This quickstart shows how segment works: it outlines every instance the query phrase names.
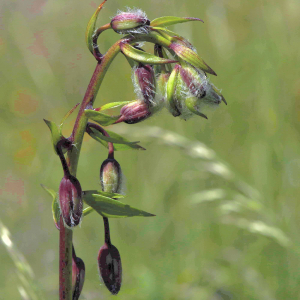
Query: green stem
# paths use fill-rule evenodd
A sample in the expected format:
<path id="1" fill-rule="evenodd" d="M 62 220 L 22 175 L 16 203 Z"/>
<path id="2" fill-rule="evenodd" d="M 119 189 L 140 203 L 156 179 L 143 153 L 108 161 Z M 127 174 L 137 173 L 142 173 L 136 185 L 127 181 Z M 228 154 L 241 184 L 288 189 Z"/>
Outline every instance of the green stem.
<path id="1" fill-rule="evenodd" d="M 120 40 L 118 42 L 114 44 L 97 64 L 83 100 L 75 123 L 71 137 L 71 140 L 74 145 L 70 151 L 68 151 L 67 161 L 69 168 L 71 174 L 76 177 L 76 173 L 83 137 L 88 120 L 83 111 L 88 108 L 92 108 L 92 106 L 104 77 L 107 70 L 112 61 L 120 51 Z M 60 225 L 60 251 L 59 270 L 60 274 L 59 279 L 60 280 L 59 289 L 60 300 L 72 300 L 72 234 L 72 230 L 64 226 L 63 220 L 61 216 Z"/>

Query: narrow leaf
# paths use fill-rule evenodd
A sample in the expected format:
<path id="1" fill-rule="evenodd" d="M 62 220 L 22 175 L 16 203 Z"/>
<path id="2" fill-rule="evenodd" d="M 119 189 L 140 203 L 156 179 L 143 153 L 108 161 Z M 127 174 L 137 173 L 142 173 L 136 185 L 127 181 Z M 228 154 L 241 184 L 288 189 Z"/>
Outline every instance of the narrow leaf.
<path id="1" fill-rule="evenodd" d="M 173 63 L 178 62 L 175 60 L 167 59 L 156 56 L 137 49 L 127 43 L 123 43 L 120 47 L 123 54 L 136 61 L 146 64 L 162 64 Z"/>
<path id="2" fill-rule="evenodd" d="M 95 211 L 92 207 L 88 206 L 90 207 L 85 208 L 83 211 L 83 216 L 86 216 L 92 212 Z"/>
<path id="3" fill-rule="evenodd" d="M 139 142 L 130 142 L 124 138 L 112 132 L 108 133 L 111 137 L 107 137 L 103 135 L 97 130 L 91 127 L 90 130 L 93 132 L 88 134 L 97 141 L 99 142 L 107 148 L 108 148 L 108 142 L 110 142 L 114 143 L 114 150 L 125 150 L 132 149 L 141 150 L 145 150 L 145 148 L 144 148 L 139 145 L 136 144 Z"/>
<path id="4" fill-rule="evenodd" d="M 58 127 L 55 123 L 44 119 L 44 120 L 46 124 L 49 128 L 51 132 L 52 142 L 55 153 L 56 153 L 56 147 L 57 143 L 61 140 L 62 136 Z"/>
<path id="5" fill-rule="evenodd" d="M 87 194 L 83 193 L 83 198 L 86 203 L 97 211 L 101 216 L 111 218 L 120 218 L 138 216 L 142 216 L 146 217 L 155 215 L 149 213 L 132 207 L 119 201 L 97 194 Z"/>
<path id="6" fill-rule="evenodd" d="M 86 109 L 85 112 L 86 116 L 90 119 L 100 124 L 100 125 L 107 126 L 112 124 L 120 117 L 116 116 L 110 116 L 94 110 L 88 109 Z"/>
<path id="7" fill-rule="evenodd" d="M 115 199 L 124 198 L 125 198 L 125 196 L 121 194 L 117 193 L 103 192 L 105 191 L 99 190 L 88 190 L 83 192 L 85 195 L 90 196 L 94 194 L 99 194 L 106 197 Z"/>
<path id="8" fill-rule="evenodd" d="M 203 20 L 202 20 L 198 18 L 184 17 L 166 16 L 164 17 L 160 17 L 155 19 L 151 21 L 150 26 L 169 26 L 175 24 L 187 22 L 192 21 L 200 21 L 204 23 Z"/>
<path id="9" fill-rule="evenodd" d="M 196 52 L 195 52 L 191 49 L 183 45 L 181 45 L 177 43 L 172 43 L 170 47 L 180 58 L 189 63 L 196 68 L 198 68 L 202 70 L 207 73 L 214 75 L 218 75 L 204 62 L 204 60 L 198 56 Z"/>
<path id="10" fill-rule="evenodd" d="M 114 102 L 106 104 L 100 107 L 99 111 L 101 111 L 114 108 L 121 106 L 123 106 L 133 101 L 122 101 L 120 102 Z"/>
<path id="11" fill-rule="evenodd" d="M 62 135 L 62 131 L 61 133 L 63 125 L 66 120 L 73 112 L 79 105 L 81 103 L 78 103 L 68 112 L 67 113 L 63 118 L 61 121 L 61 123 L 59 127 L 60 131 L 61 136 Z"/>
<path id="12" fill-rule="evenodd" d="M 107 0 L 104 0 L 99 6 L 91 18 L 87 26 L 86 32 L 85 37 L 86 35 L 86 43 L 88 48 L 93 55 L 94 48 L 93 45 L 93 36 L 95 31 L 95 27 L 98 15 L 103 6 Z"/>
<path id="13" fill-rule="evenodd" d="M 53 190 L 49 188 L 48 189 L 45 185 L 41 184 L 42 188 L 51 196 L 53 200 L 52 201 L 52 213 L 54 222 L 56 227 L 59 229 L 60 217 L 60 209 L 58 201 L 58 197 L 57 193 Z"/>

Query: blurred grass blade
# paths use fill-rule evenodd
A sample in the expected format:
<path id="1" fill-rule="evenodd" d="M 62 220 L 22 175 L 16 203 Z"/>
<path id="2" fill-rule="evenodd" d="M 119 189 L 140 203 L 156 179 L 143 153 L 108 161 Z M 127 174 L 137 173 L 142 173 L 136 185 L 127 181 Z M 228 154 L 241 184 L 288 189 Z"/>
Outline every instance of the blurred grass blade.
<path id="1" fill-rule="evenodd" d="M 4 225 L 0 219 L 0 240 L 6 249 L 9 255 L 14 263 L 16 268 L 16 272 L 23 286 L 19 286 L 18 289 L 23 299 L 28 296 L 28 299 L 33 300 L 43 300 L 45 299 L 40 288 L 39 288 L 32 269 L 21 252 L 17 248 L 11 238 L 9 230 Z"/>

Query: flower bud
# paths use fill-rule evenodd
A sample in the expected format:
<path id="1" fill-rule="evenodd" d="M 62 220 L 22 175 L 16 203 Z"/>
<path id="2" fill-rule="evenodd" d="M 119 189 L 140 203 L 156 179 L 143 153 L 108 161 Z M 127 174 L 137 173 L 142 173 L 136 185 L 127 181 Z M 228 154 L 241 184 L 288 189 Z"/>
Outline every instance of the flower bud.
<path id="1" fill-rule="evenodd" d="M 78 300 L 82 290 L 84 282 L 85 274 L 85 266 L 83 260 L 78 257 L 73 257 L 72 262 L 72 282 L 73 300 Z"/>
<path id="2" fill-rule="evenodd" d="M 123 34 L 130 33 L 135 33 L 142 32 L 147 28 L 144 26 L 150 25 L 150 21 L 142 10 L 138 9 L 136 10 L 130 10 L 127 12 L 122 12 L 118 13 L 115 17 L 112 18 L 111 23 L 111 27 L 115 32 Z"/>
<path id="3" fill-rule="evenodd" d="M 136 100 L 136 101 L 130 103 L 122 107 L 121 112 L 120 110 L 120 115 L 119 119 L 114 123 L 117 123 L 124 122 L 128 124 L 134 124 L 144 120 L 145 119 L 151 116 L 152 112 L 150 110 L 149 105 L 147 105 L 144 101 L 140 100 Z"/>
<path id="4" fill-rule="evenodd" d="M 122 268 L 120 255 L 118 250 L 115 246 L 105 243 L 99 250 L 98 258 L 98 262 L 99 272 L 102 279 L 109 291 L 115 296 L 119 291 L 121 286 L 122 276 Z"/>
<path id="5" fill-rule="evenodd" d="M 122 173 L 121 168 L 119 164 L 116 160 L 112 158 L 107 158 L 102 164 L 100 170 L 100 178 L 102 189 L 102 191 L 112 193 L 119 193 L 121 189 L 122 185 Z"/>
<path id="6" fill-rule="evenodd" d="M 81 219 L 83 206 L 82 199 L 82 190 L 79 182 L 76 177 L 70 175 L 67 177 L 63 177 L 60 184 L 59 189 L 59 200 L 61 213 L 64 220 L 65 225 L 68 227 L 73 227 L 79 224 Z"/>
<path id="7" fill-rule="evenodd" d="M 139 64 L 139 66 L 134 68 L 133 69 L 133 74 L 132 78 L 136 94 L 137 94 L 138 99 L 144 99 L 145 102 L 149 105 L 153 104 L 154 102 L 155 95 L 156 91 L 155 76 L 153 68 L 151 65 L 147 65 Z"/>

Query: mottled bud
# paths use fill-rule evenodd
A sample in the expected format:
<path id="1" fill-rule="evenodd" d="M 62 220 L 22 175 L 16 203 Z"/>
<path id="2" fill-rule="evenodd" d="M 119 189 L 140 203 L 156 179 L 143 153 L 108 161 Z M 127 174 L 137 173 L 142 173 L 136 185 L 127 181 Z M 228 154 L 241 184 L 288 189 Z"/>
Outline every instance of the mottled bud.
<path id="1" fill-rule="evenodd" d="M 69 175 L 68 177 L 64 177 L 61 181 L 59 188 L 59 200 L 61 212 L 65 225 L 69 227 L 73 227 L 79 224 L 81 219 L 83 206 L 82 201 L 82 190 L 79 182 L 76 177 Z"/>
<path id="2" fill-rule="evenodd" d="M 100 179 L 101 183 L 102 191 L 110 193 L 118 193 L 121 191 L 122 183 L 122 173 L 121 168 L 119 164 L 116 160 L 112 158 L 107 158 L 102 164 L 100 170 Z"/>
<path id="3" fill-rule="evenodd" d="M 112 294 L 116 295 L 119 291 L 121 286 L 122 276 L 122 268 L 120 255 L 118 250 L 115 246 L 105 243 L 99 250 L 98 258 L 98 262 L 99 272 L 102 279 L 108 289 Z"/>
<path id="4" fill-rule="evenodd" d="M 135 90 L 136 94 L 139 99 L 144 99 L 144 101 L 149 105 L 153 105 L 154 101 L 156 90 L 155 76 L 154 71 L 152 66 L 148 65 L 139 64 L 139 66 L 134 68 L 133 69 L 133 75 L 132 77 Z"/>
<path id="5" fill-rule="evenodd" d="M 72 262 L 72 282 L 73 300 L 78 300 L 82 290 L 84 282 L 85 274 L 85 266 L 83 260 L 78 257 L 73 257 Z"/>
<path id="6" fill-rule="evenodd" d="M 150 22 L 147 17 L 145 13 L 139 9 L 135 10 L 130 10 L 127 12 L 122 12 L 118 13 L 115 17 L 112 18 L 111 22 L 111 26 L 112 28 L 115 32 L 124 34 L 127 33 L 135 33 L 144 32 L 142 31 L 146 29 L 145 25 L 146 26 L 150 25 Z"/>
<path id="7" fill-rule="evenodd" d="M 144 101 L 140 100 L 136 100 L 136 101 L 130 103 L 122 107 L 121 112 L 120 110 L 120 115 L 119 119 L 114 123 L 117 123 L 124 122 L 128 124 L 134 124 L 144 120 L 145 119 L 151 116 L 151 112 L 149 107 Z"/>

